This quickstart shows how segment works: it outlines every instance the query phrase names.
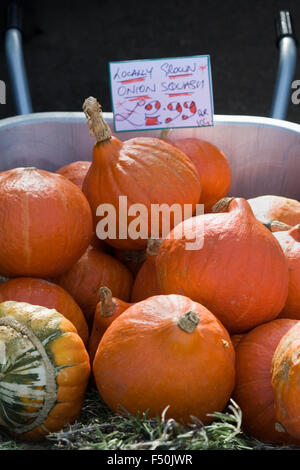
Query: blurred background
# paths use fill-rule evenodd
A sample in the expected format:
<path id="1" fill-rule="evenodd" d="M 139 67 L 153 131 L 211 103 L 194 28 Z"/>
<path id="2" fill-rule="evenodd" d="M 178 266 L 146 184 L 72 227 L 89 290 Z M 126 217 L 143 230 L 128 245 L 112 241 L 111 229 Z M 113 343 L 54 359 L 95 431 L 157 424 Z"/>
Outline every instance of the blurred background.
<path id="1" fill-rule="evenodd" d="M 296 34 L 300 39 L 300 0 L 211 0 L 207 2 L 196 0 L 159 0 L 114 2 L 110 0 L 59 0 L 24 0 L 24 25 L 23 50 L 34 111 L 80 111 L 84 98 L 90 95 L 97 96 L 105 111 L 111 111 L 108 72 L 108 61 L 184 56 L 206 54 L 211 56 L 215 114 L 228 114 L 269 116 L 277 69 L 278 51 L 276 47 L 274 22 L 275 16 L 281 9 L 290 10 Z M 0 105 L 0 118 L 15 115 L 4 51 L 4 37 L 7 1 L 1 0 L 0 7 L 1 29 L 0 62 L 0 79 L 7 83 L 7 105 Z M 300 123 L 300 106 L 290 103 L 287 120 Z M 299 58 L 295 78 L 300 80 L 300 62 Z"/>

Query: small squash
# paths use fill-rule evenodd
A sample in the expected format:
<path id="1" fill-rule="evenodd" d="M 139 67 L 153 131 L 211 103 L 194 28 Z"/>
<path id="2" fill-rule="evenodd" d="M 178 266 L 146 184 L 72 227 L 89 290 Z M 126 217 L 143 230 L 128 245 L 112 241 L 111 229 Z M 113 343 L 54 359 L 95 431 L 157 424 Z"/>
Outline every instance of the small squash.
<path id="1" fill-rule="evenodd" d="M 265 224 L 274 221 L 278 221 L 293 226 L 300 223 L 300 202 L 296 200 L 280 196 L 272 195 L 264 195 L 254 198 L 248 200 L 248 201 L 256 218 Z"/>
<path id="2" fill-rule="evenodd" d="M 113 322 L 105 332 L 98 347 L 93 364 L 93 374 L 100 394 L 108 406 L 116 413 L 121 406 L 134 415 L 148 410 L 148 417 L 160 416 L 165 409 L 167 418 L 172 418 L 186 423 L 191 422 L 191 416 L 195 416 L 206 424 L 213 419 L 208 414 L 223 410 L 231 394 L 234 385 L 235 369 L 234 364 L 235 354 L 228 333 L 215 316 L 204 307 L 186 297 L 178 295 L 161 295 L 149 298 L 130 307 L 117 318 Z"/>
<path id="3" fill-rule="evenodd" d="M 92 234 L 92 215 L 88 202 L 81 190 L 61 175 L 29 167 L 30 168 L 17 168 L 0 173 L 0 204 L 1 208 L 0 217 L 0 273 L 9 277 L 24 276 L 46 278 L 55 276 L 68 269 L 76 262 L 88 247 Z"/>
<path id="4" fill-rule="evenodd" d="M 177 225 L 163 241 L 156 259 L 158 281 L 162 294 L 176 293 L 185 295 L 204 305 L 219 318 L 231 333 L 242 333 L 262 323 L 276 318 L 284 306 L 287 297 L 288 281 L 288 266 L 282 250 L 272 233 L 255 218 L 247 201 L 241 198 L 225 198 L 214 210 L 224 212 L 200 215 L 186 220 L 181 224 Z M 204 244 L 198 248 L 187 250 L 185 245 L 196 240 L 204 240 Z"/>
<path id="5" fill-rule="evenodd" d="M 56 279 L 56 282 L 68 292 L 72 296 L 82 309 L 89 327 L 92 327 L 95 310 L 96 306 L 99 301 L 99 290 L 101 286 L 106 285 L 111 291 L 114 296 L 126 301 L 130 300 L 131 289 L 133 280 L 130 271 L 120 262 L 111 256 L 90 246 L 85 253 L 71 268 Z"/>
<path id="6" fill-rule="evenodd" d="M 91 363 L 93 360 L 96 352 L 100 341 L 103 335 L 112 322 L 121 314 L 128 308 L 133 304 L 128 303 L 117 298 L 112 296 L 112 291 L 103 285 L 100 289 L 100 300 L 96 307 L 93 323 L 93 327 L 89 341 L 89 345 L 88 349 L 90 357 Z"/>
<path id="7" fill-rule="evenodd" d="M 34 278 L 16 278 L 0 284 L 0 302 L 11 300 L 22 302 L 26 302 L 31 304 L 43 306 L 47 308 L 54 309 L 66 317 L 70 321 L 73 323 L 84 343 L 86 344 L 88 340 L 88 327 L 82 311 L 79 306 L 66 290 L 59 286 L 51 282 L 42 279 Z"/>
<path id="8" fill-rule="evenodd" d="M 156 257 L 162 240 L 156 239 L 148 239 L 147 246 L 146 254 L 146 258 L 135 279 L 132 290 L 131 297 L 131 302 L 138 302 L 152 296 L 161 294 L 157 279 L 156 270 Z"/>
<path id="9" fill-rule="evenodd" d="M 272 383 L 275 407 L 276 425 L 277 431 L 282 435 L 284 439 L 287 434 L 290 435 L 300 443 L 300 363 L 299 359 L 300 349 L 300 323 L 298 320 L 295 325 L 290 329 L 286 333 L 281 339 L 274 354 L 272 362 Z"/>
<path id="10" fill-rule="evenodd" d="M 65 177 L 81 189 L 82 189 L 82 185 L 88 170 L 91 164 L 91 162 L 87 161 L 76 161 L 71 163 L 56 170 L 56 173 L 63 175 Z"/>
<path id="11" fill-rule="evenodd" d="M 114 247 L 124 250 L 140 250 L 145 248 L 147 240 L 150 236 L 152 216 L 151 206 L 165 204 L 171 206 L 176 203 L 183 209 L 185 204 L 191 204 L 194 211 L 199 200 L 201 189 L 197 171 L 193 163 L 183 152 L 159 139 L 150 137 L 138 137 L 122 142 L 111 134 L 111 130 L 103 118 L 100 105 L 95 98 L 90 97 L 83 103 L 83 109 L 87 116 L 91 131 L 95 136 L 97 140 L 93 150 L 93 161 L 84 181 L 83 191 L 89 201 L 94 219 L 94 228 L 102 233 L 104 229 L 98 222 L 104 221 L 107 226 L 107 216 L 96 215 L 97 208 L 102 204 L 108 204 L 115 209 L 116 220 L 113 224 L 116 229 L 116 233 L 106 233 L 107 237 L 105 241 Z M 120 203 L 119 196 L 127 197 L 127 206 L 135 211 L 136 216 L 131 213 L 124 215 L 125 209 L 121 207 L 122 216 L 119 217 Z M 163 228 L 162 218 L 157 215 L 159 236 L 163 236 L 162 232 Z M 174 226 L 175 216 L 171 211 L 170 226 Z M 140 224 L 140 229 L 135 229 L 133 236 L 131 230 Z M 142 204 L 143 212 L 139 218 L 138 214 Z M 121 224 L 124 233 L 120 234 L 118 229 Z"/>
<path id="12" fill-rule="evenodd" d="M 233 398 L 241 408 L 243 417 L 242 425 L 245 432 L 254 437 L 263 441 L 277 443 L 292 443 L 293 439 L 285 433 L 279 433 L 275 426 L 276 420 L 275 416 L 274 399 L 271 380 L 271 365 L 273 356 L 277 346 L 282 337 L 296 324 L 296 320 L 280 319 L 276 319 L 255 328 L 245 335 L 236 348 L 236 383 Z"/>
<path id="13" fill-rule="evenodd" d="M 198 172 L 201 186 L 201 190 L 200 203 L 204 204 L 205 208 L 205 212 L 211 212 L 213 205 L 217 203 L 220 199 L 226 196 L 230 187 L 232 178 L 230 165 L 228 160 L 224 153 L 216 146 L 209 142 L 198 138 L 183 138 L 173 140 L 167 139 L 168 142 L 178 148 L 188 156 L 194 164 Z"/>
<path id="14" fill-rule="evenodd" d="M 41 439 L 49 433 L 61 430 L 65 425 L 73 423 L 80 413 L 90 372 L 90 366 L 88 354 L 81 339 L 72 323 L 55 310 L 22 302 L 7 301 L 0 304 L 0 340 L 1 350 L 0 373 L 0 426 L 18 439 L 36 440 Z"/>

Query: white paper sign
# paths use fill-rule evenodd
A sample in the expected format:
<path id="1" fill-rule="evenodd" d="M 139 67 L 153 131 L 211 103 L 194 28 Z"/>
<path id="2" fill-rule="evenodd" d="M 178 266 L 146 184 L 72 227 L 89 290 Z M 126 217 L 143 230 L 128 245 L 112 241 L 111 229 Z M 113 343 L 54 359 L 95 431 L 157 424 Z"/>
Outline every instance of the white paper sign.
<path id="1" fill-rule="evenodd" d="M 213 125 L 213 103 L 210 59 L 208 55 L 190 57 L 114 62 L 110 62 L 110 73 L 111 93 L 114 116 L 114 127 L 116 132 L 135 130 L 158 129 L 180 127 L 196 127 Z"/>

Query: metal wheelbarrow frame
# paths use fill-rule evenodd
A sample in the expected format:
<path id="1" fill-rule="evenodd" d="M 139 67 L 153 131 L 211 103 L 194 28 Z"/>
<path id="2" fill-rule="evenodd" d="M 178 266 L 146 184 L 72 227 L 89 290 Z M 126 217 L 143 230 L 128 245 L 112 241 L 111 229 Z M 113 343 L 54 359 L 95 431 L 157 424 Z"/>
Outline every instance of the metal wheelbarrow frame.
<path id="1" fill-rule="evenodd" d="M 289 13 L 284 11 L 277 17 L 277 36 L 280 55 L 278 71 L 272 106 L 271 118 L 243 116 L 214 115 L 214 127 L 174 129 L 172 134 L 178 137 L 196 136 L 208 140 L 218 146 L 228 157 L 233 174 L 230 195 L 248 198 L 264 194 L 276 194 L 300 200 L 300 187 L 298 178 L 300 173 L 300 125 L 280 120 L 285 117 L 290 98 L 291 82 L 295 71 L 297 52 L 296 44 Z M 6 52 L 17 112 L 22 115 L 0 120 L 0 171 L 20 166 L 33 166 L 52 171 L 73 161 L 91 159 L 94 139 L 90 138 L 84 113 L 77 112 L 64 112 L 32 113 L 32 108 L 22 52 L 19 2 L 13 2 L 10 11 L 9 26 L 6 33 Z M 120 140 L 126 140 L 135 136 L 136 132 L 118 133 Z M 138 135 L 149 135 L 159 137 L 159 131 L 139 131 Z M 105 118 L 112 128 L 113 118 L 112 113 L 105 113 Z"/>

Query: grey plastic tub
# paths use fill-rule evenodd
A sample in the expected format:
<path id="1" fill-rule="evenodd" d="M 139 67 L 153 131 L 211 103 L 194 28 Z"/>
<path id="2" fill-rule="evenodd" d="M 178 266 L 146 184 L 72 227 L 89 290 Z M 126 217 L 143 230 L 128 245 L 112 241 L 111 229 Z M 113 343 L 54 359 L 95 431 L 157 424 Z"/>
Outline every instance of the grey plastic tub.
<path id="1" fill-rule="evenodd" d="M 174 130 L 172 135 L 179 137 L 188 137 L 195 136 L 208 140 L 218 146 L 227 155 L 232 169 L 233 181 L 229 194 L 247 198 L 265 194 L 276 194 L 300 200 L 300 125 L 276 119 L 247 116 L 230 116 L 216 115 L 214 127 L 179 129 Z M 77 160 L 92 160 L 92 150 L 95 140 L 90 136 L 85 116 L 79 112 L 52 112 L 50 113 L 36 113 L 9 118 L 0 121 L 0 171 L 22 166 L 34 166 L 38 168 L 53 171 L 64 165 Z M 148 135 L 159 137 L 161 131 L 146 131 L 144 132 L 129 132 L 116 134 L 120 140 L 126 140 L 135 136 Z M 112 117 L 111 113 L 104 113 L 105 118 L 112 127 Z"/>

